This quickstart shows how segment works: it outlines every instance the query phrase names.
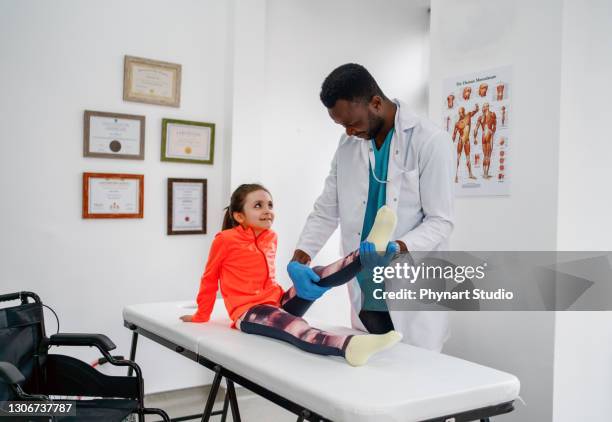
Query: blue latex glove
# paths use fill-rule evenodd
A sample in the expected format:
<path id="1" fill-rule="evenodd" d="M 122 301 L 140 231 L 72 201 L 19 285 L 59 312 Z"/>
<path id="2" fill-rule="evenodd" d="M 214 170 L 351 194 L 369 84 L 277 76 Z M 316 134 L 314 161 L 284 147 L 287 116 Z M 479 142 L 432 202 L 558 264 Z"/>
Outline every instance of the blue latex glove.
<path id="1" fill-rule="evenodd" d="M 287 266 L 287 270 L 295 288 L 297 296 L 303 299 L 313 301 L 321 297 L 331 287 L 321 287 L 316 284 L 321 278 L 308 266 L 292 260 Z"/>
<path id="2" fill-rule="evenodd" d="M 373 268 L 378 266 L 383 267 L 388 266 L 395 254 L 399 251 L 399 245 L 395 242 L 389 242 L 384 254 L 377 252 L 373 243 L 366 241 L 364 241 L 360 244 L 359 255 L 361 263 L 364 268 L 371 271 Z"/>

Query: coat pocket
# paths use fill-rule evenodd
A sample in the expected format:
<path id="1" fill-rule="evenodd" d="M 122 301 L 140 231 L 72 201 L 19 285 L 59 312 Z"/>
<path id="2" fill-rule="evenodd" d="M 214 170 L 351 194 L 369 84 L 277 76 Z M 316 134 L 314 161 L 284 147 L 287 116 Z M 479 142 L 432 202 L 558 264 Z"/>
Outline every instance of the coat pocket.
<path id="1" fill-rule="evenodd" d="M 404 173 L 403 176 L 402 191 L 402 195 L 407 192 L 412 193 L 419 194 L 419 173 L 417 168 L 412 170 Z"/>
<path id="2" fill-rule="evenodd" d="M 418 168 L 410 171 L 403 173 L 401 187 L 399 195 L 399 207 L 404 211 L 412 213 L 421 207 L 419 173 Z"/>

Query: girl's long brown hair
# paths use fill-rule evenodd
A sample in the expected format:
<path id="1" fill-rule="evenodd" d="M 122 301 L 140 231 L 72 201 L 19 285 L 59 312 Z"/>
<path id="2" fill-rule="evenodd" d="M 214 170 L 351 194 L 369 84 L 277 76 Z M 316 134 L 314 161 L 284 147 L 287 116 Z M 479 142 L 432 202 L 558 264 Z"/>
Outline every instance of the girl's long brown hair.
<path id="1" fill-rule="evenodd" d="M 239 225 L 239 223 L 233 219 L 233 212 L 243 212 L 246 198 L 249 193 L 261 190 L 265 191 L 271 195 L 269 191 L 263 185 L 255 183 L 251 184 L 242 184 L 232 193 L 229 206 L 225 208 L 226 211 L 223 219 L 222 230 L 230 229 Z"/>

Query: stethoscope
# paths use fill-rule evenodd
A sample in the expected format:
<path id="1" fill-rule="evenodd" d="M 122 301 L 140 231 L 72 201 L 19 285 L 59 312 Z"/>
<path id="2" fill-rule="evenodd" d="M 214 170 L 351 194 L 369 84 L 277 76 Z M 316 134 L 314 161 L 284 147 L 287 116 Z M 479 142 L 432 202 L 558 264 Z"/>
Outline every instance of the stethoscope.
<path id="1" fill-rule="evenodd" d="M 383 180 L 379 179 L 375 173 L 374 165 L 372 167 L 371 158 L 368 151 L 368 162 L 370 171 L 374 179 L 379 183 L 383 184 L 387 184 L 391 182 L 391 179 Z M 399 158 L 399 150 L 396 150 L 396 154 L 392 154 L 396 162 L 396 164 L 400 170 L 398 176 L 413 170 L 414 169 L 406 169 L 401 162 Z M 411 142 L 413 132 L 413 128 L 410 128 L 407 137 L 408 137 L 407 144 L 407 149 Z M 371 152 L 373 147 L 371 145 L 368 150 Z"/>

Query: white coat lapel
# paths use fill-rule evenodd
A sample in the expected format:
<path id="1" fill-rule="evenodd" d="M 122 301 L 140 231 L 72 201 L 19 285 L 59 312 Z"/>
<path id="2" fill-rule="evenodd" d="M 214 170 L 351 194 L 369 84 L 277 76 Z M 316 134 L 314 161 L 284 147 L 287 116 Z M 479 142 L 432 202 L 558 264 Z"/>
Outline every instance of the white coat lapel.
<path id="1" fill-rule="evenodd" d="M 393 211 L 397 212 L 400 190 L 401 192 L 402 174 L 402 168 L 397 164 L 401 162 L 399 159 L 401 152 L 401 131 L 396 126 L 391 142 L 389 154 L 389 159 L 387 176 L 386 195 L 386 204 L 393 209 Z"/>

